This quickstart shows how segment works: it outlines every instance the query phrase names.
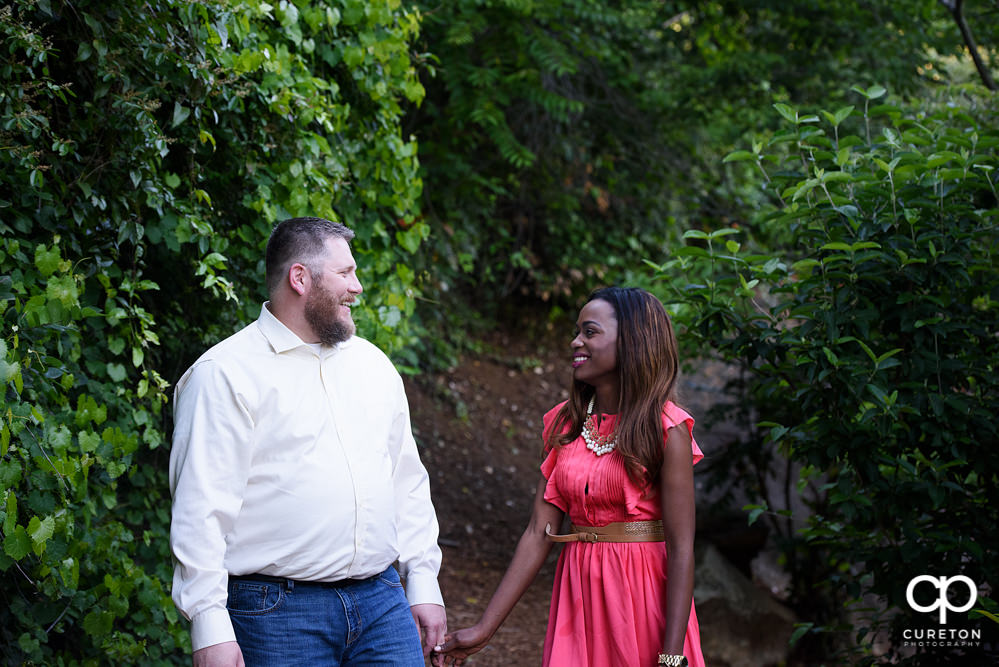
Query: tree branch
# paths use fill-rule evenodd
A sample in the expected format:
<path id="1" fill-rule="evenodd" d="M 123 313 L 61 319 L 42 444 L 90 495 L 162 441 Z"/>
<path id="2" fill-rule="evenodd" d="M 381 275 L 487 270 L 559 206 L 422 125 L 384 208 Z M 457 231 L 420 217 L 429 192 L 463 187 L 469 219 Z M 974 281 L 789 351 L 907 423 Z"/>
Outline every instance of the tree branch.
<path id="1" fill-rule="evenodd" d="M 970 54 L 981 79 L 986 88 L 992 91 L 996 91 L 997 87 L 994 79 L 982 59 L 970 27 L 963 13 L 964 0 L 938 0 L 947 9 L 957 23 L 966 47 Z"/>

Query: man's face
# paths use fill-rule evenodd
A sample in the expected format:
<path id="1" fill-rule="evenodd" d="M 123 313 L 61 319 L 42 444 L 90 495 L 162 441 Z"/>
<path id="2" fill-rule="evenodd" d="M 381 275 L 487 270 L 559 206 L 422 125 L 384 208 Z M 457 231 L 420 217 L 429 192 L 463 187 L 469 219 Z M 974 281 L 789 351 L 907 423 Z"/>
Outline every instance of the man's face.
<path id="1" fill-rule="evenodd" d="M 332 346 L 349 339 L 356 331 L 349 306 L 362 291 L 362 287 L 356 275 L 356 266 L 348 244 L 345 240 L 333 237 L 326 241 L 326 252 L 316 263 L 312 276 L 311 286 L 305 302 L 304 317 L 323 345 Z"/>

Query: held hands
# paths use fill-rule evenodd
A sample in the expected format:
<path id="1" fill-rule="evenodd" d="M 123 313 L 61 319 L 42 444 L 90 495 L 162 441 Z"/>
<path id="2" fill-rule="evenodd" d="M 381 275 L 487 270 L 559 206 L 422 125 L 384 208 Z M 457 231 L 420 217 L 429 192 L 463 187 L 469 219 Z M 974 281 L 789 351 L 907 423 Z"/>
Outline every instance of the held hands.
<path id="1" fill-rule="evenodd" d="M 440 663 L 434 663 L 447 667 L 451 667 L 463 665 L 466 659 L 486 646 L 492 637 L 477 625 L 469 628 L 462 629 L 447 635 L 443 644 L 434 648 L 438 655 L 445 660 Z"/>
<path id="2" fill-rule="evenodd" d="M 416 604 L 410 608 L 421 637 L 424 657 L 426 658 L 436 646 L 442 642 L 447 628 L 445 608 L 436 604 Z M 440 656 L 434 655 L 432 663 L 438 667 L 443 664 Z"/>

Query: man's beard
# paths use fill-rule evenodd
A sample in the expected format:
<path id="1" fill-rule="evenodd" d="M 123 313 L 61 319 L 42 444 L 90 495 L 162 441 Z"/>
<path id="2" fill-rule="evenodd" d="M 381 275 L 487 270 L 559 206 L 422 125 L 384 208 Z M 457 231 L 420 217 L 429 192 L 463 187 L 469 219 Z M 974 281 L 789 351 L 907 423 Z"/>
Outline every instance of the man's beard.
<path id="1" fill-rule="evenodd" d="M 351 319 L 344 320 L 340 318 L 339 308 L 344 302 L 337 300 L 321 283 L 314 283 L 305 305 L 304 314 L 306 320 L 312 329 L 318 336 L 321 343 L 328 346 L 334 346 L 349 339 L 356 332 L 356 327 Z"/>

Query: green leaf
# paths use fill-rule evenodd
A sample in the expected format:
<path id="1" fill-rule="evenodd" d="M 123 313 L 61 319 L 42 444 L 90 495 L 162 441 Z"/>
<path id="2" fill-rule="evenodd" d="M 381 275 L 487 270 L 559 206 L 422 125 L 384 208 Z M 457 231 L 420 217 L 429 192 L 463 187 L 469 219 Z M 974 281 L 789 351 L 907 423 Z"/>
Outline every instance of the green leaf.
<path id="1" fill-rule="evenodd" d="M 851 89 L 861 94 L 869 100 L 876 99 L 886 94 L 887 90 L 883 87 L 879 85 L 874 85 L 866 90 L 858 86 L 853 86 Z"/>
<path id="2" fill-rule="evenodd" d="M 902 351 L 902 348 L 895 348 L 877 357 L 876 361 L 880 364 L 880 363 L 889 358 Z"/>
<path id="3" fill-rule="evenodd" d="M 126 345 L 125 339 L 117 336 L 113 336 L 108 339 L 107 347 L 109 351 L 114 355 L 118 355 L 122 353 Z"/>
<path id="4" fill-rule="evenodd" d="M 89 59 L 94 51 L 88 42 L 82 41 L 79 44 L 75 62 L 83 62 Z"/>
<path id="5" fill-rule="evenodd" d="M 47 278 L 57 271 L 61 262 L 61 258 L 58 246 L 54 245 L 50 249 L 42 243 L 35 248 L 35 265 L 41 273 L 43 277 Z"/>
<path id="6" fill-rule="evenodd" d="M 870 383 L 866 385 L 868 390 L 872 393 L 881 405 L 888 407 L 892 403 L 890 396 L 881 388 L 876 385 Z"/>
<path id="7" fill-rule="evenodd" d="M 854 177 L 851 173 L 843 171 L 830 171 L 823 174 L 820 180 L 823 183 L 853 181 Z"/>
<path id="8" fill-rule="evenodd" d="M 852 105 L 842 107 L 835 112 L 835 122 L 834 124 L 838 126 L 840 124 L 850 116 L 853 111 L 855 107 Z"/>
<path id="9" fill-rule="evenodd" d="M 73 589 L 77 588 L 79 584 L 79 561 L 70 556 L 59 563 L 59 572 L 67 586 Z"/>
<path id="10" fill-rule="evenodd" d="M 4 542 L 4 553 L 15 561 L 18 561 L 25 557 L 31 550 L 31 540 L 24 526 L 18 525 L 13 530 L 7 533 Z"/>
<path id="11" fill-rule="evenodd" d="M 343 59 L 345 64 L 350 68 L 357 68 L 364 60 L 364 52 L 361 48 L 353 46 L 346 46 L 343 51 Z"/>
<path id="12" fill-rule="evenodd" d="M 743 150 L 735 151 L 728 154 L 723 158 L 723 163 L 739 161 L 756 161 L 757 157 L 751 152 Z"/>
<path id="13" fill-rule="evenodd" d="M 16 362 L 9 362 L 6 360 L 7 352 L 7 347 L 6 342 L 0 339 L 0 384 L 6 384 L 17 376 L 20 372 L 20 365 Z"/>
<path id="14" fill-rule="evenodd" d="M 44 552 L 47 541 L 54 535 L 55 521 L 52 516 L 48 516 L 41 520 L 35 515 L 30 521 L 27 530 L 32 542 L 33 549 L 36 554 L 40 556 Z"/>
<path id="15" fill-rule="evenodd" d="M 996 615 L 983 609 L 974 609 L 969 612 L 969 615 L 976 614 L 984 617 L 989 619 L 998 624 L 999 624 L 999 616 Z"/>
<path id="16" fill-rule="evenodd" d="M 9 489 L 7 496 L 3 529 L 4 533 L 9 535 L 14 531 L 17 524 L 17 501 L 15 492 Z"/>
<path id="17" fill-rule="evenodd" d="M 407 230 L 396 232 L 396 241 L 409 253 L 416 253 L 423 238 L 418 230 L 414 227 Z"/>
<path id="18" fill-rule="evenodd" d="M 92 431 L 80 431 L 77 436 L 81 451 L 85 453 L 90 453 L 95 452 L 100 445 L 102 441 L 101 437 Z"/>
<path id="19" fill-rule="evenodd" d="M 172 127 L 176 127 L 180 125 L 190 116 L 191 112 L 189 108 L 182 105 L 179 101 L 175 101 L 174 103 L 172 119 L 171 123 Z"/>
<path id="20" fill-rule="evenodd" d="M 123 382 L 127 376 L 127 373 L 124 365 L 116 362 L 110 362 L 106 364 L 106 369 L 109 376 L 112 381 L 118 383 Z"/>
<path id="21" fill-rule="evenodd" d="M 821 264 L 818 260 L 812 259 L 804 259 L 793 263 L 790 268 L 796 272 L 803 272 Z"/>
<path id="22" fill-rule="evenodd" d="M 782 103 L 777 103 L 772 105 L 785 120 L 797 124 L 798 120 L 798 113 L 791 107 Z"/>
<path id="23" fill-rule="evenodd" d="M 84 618 L 82 625 L 84 630 L 93 637 L 98 638 L 105 636 L 111 632 L 113 621 L 113 616 L 109 611 L 95 610 L 87 614 Z"/>
<path id="24" fill-rule="evenodd" d="M 66 308 L 70 308 L 79 305 L 79 290 L 75 278 L 71 275 L 56 277 L 50 277 L 46 287 L 46 296 L 51 301 L 57 301 Z"/>
<path id="25" fill-rule="evenodd" d="M 855 340 L 861 347 L 871 360 L 877 363 L 878 359 L 870 347 L 862 341 L 858 339 Z"/>
<path id="26" fill-rule="evenodd" d="M 814 622 L 806 622 L 804 623 L 796 623 L 794 626 L 794 630 L 788 641 L 789 647 L 794 647 L 799 640 L 814 627 Z"/>
<path id="27" fill-rule="evenodd" d="M 746 505 L 741 508 L 744 510 L 749 510 L 747 525 L 752 525 L 762 514 L 768 510 L 768 507 L 765 503 L 760 505 L 752 504 Z"/>

